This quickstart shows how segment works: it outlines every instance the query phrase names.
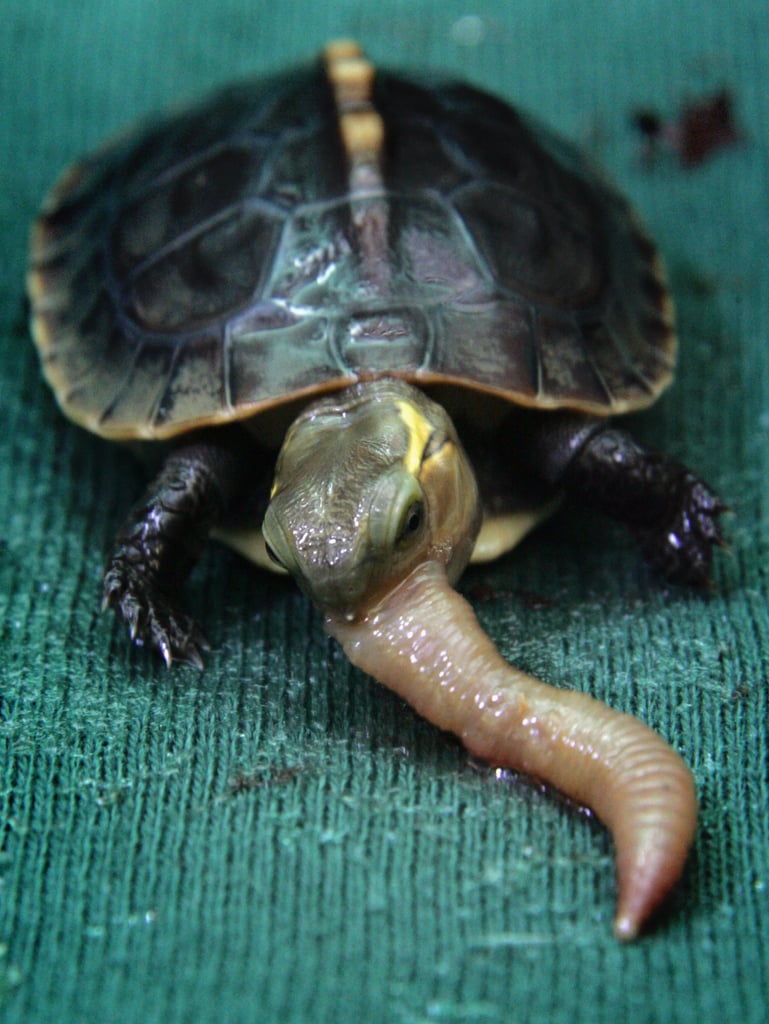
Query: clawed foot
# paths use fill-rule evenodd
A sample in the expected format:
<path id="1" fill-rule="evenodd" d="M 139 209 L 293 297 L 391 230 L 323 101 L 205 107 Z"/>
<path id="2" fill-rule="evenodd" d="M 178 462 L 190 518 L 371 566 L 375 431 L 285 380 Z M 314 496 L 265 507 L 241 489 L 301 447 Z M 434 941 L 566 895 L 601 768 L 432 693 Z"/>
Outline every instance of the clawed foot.
<path id="1" fill-rule="evenodd" d="M 103 587 L 103 609 L 111 608 L 127 623 L 132 640 L 139 645 L 147 645 L 159 651 L 168 667 L 176 660 L 203 669 L 202 653 L 210 649 L 206 638 L 193 619 L 180 610 L 169 596 L 160 589 L 150 575 L 142 572 L 140 568 L 116 557 L 106 570 Z"/>
<path id="2" fill-rule="evenodd" d="M 657 482 L 665 480 L 663 512 L 651 522 L 631 526 L 647 562 L 656 570 L 673 582 L 705 588 L 712 586 L 711 573 L 713 551 L 715 547 L 726 547 L 719 516 L 727 509 L 717 494 L 696 476 L 679 464 L 662 456 L 654 474 Z"/>

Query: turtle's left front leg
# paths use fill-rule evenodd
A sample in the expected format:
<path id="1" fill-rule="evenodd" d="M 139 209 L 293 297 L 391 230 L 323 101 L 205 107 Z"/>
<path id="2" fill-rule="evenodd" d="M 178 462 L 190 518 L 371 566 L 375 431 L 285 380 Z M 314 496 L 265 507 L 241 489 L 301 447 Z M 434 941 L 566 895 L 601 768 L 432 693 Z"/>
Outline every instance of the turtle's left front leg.
<path id="1" fill-rule="evenodd" d="M 221 521 L 238 491 L 242 473 L 242 459 L 237 448 L 213 441 L 199 440 L 173 450 L 137 505 L 133 508 L 117 537 L 105 570 L 103 589 L 103 608 L 112 607 L 128 625 L 132 640 L 157 648 L 168 666 L 175 659 L 202 667 L 201 651 L 207 648 L 205 637 L 193 619 L 182 610 L 179 597 L 181 589 L 195 563 L 212 528 Z"/>
<path id="2" fill-rule="evenodd" d="M 635 537 L 647 562 L 670 581 L 704 587 L 710 586 L 713 548 L 724 545 L 720 516 L 726 507 L 719 497 L 704 481 L 671 456 L 646 451 L 627 433 L 608 422 L 567 414 L 531 418 L 524 428 L 527 467 L 555 486 L 562 487 L 586 505 L 621 521 Z"/>

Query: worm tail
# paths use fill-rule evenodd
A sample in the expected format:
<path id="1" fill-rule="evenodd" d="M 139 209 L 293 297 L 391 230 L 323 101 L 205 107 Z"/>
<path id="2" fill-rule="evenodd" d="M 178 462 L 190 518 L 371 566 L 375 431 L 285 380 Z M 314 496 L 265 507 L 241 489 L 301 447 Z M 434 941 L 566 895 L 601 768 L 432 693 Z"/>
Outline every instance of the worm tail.
<path id="1" fill-rule="evenodd" d="M 618 887 L 615 932 L 620 939 L 632 939 L 679 878 L 696 830 L 697 800 L 691 772 L 675 751 L 659 736 L 634 717 L 614 711 L 586 694 L 556 689 L 506 663 L 482 629 L 468 603 L 452 589 L 441 566 L 431 562 L 421 566 L 364 617 L 351 623 L 328 616 L 325 628 L 340 641 L 352 662 L 398 693 L 435 725 L 458 735 L 471 753 L 492 763 L 536 776 L 594 811 L 611 832 L 615 844 Z"/>

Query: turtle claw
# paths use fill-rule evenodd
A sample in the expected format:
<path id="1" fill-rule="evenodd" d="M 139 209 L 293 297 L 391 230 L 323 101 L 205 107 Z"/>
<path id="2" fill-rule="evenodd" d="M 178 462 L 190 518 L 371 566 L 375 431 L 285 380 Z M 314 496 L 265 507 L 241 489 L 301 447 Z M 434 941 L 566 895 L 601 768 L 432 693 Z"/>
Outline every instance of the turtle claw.
<path id="1" fill-rule="evenodd" d="M 127 625 L 131 639 L 138 646 L 147 646 L 157 650 L 169 669 L 174 661 L 191 665 L 199 669 L 204 668 L 203 653 L 210 648 L 205 636 L 192 618 L 178 608 L 169 597 L 148 574 L 142 573 L 139 568 L 116 558 L 108 568 L 104 577 L 102 609 L 112 608 Z"/>
<path id="2" fill-rule="evenodd" d="M 728 549 L 720 518 L 729 509 L 710 487 L 688 470 L 669 459 L 667 466 L 665 513 L 653 522 L 635 526 L 634 532 L 646 561 L 670 581 L 694 586 L 706 590 L 714 590 L 711 574 L 714 548 Z"/>

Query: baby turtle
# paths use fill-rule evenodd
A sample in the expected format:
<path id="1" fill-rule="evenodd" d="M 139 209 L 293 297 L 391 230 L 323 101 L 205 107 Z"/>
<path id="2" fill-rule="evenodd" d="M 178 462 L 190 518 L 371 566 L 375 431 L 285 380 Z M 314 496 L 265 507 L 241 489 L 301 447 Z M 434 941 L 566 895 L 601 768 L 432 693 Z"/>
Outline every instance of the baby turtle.
<path id="1" fill-rule="evenodd" d="M 573 149 L 492 96 L 453 82 L 404 77 L 372 68 L 354 43 L 332 43 L 317 66 L 230 87 L 199 104 L 126 135 L 68 171 L 50 194 L 33 229 L 29 278 L 33 330 L 46 376 L 67 416 L 90 430 L 160 456 L 157 474 L 117 538 L 104 575 L 104 600 L 127 624 L 133 639 L 157 648 L 165 659 L 201 664 L 202 632 L 179 606 L 179 590 L 211 533 L 263 565 L 286 569 L 315 603 L 352 661 L 401 694 L 440 728 L 453 730 L 477 757 L 536 775 L 594 809 L 616 839 L 619 890 L 616 934 L 631 938 L 680 875 L 696 826 L 696 798 L 690 771 L 664 741 L 634 718 L 611 711 L 585 694 L 556 690 L 505 663 L 453 586 L 469 560 L 493 558 L 511 547 L 568 493 L 627 524 L 648 562 L 669 579 L 707 586 L 722 504 L 704 483 L 674 460 L 644 450 L 608 418 L 649 406 L 672 379 L 675 351 L 673 316 L 659 256 L 626 202 Z"/>

